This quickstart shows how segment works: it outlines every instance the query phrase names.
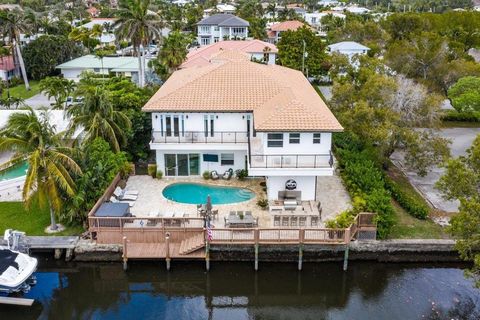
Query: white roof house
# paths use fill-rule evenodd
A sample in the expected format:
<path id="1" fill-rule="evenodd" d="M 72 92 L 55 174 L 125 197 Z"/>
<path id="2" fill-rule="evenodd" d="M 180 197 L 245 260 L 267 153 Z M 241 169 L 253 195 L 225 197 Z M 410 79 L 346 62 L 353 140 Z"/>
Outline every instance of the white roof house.
<path id="1" fill-rule="evenodd" d="M 232 5 L 228 4 L 219 4 L 215 7 L 217 8 L 209 8 L 204 10 L 204 17 L 208 17 L 209 16 L 213 13 L 223 13 L 234 14 L 236 10 L 236 7 Z"/>
<path id="2" fill-rule="evenodd" d="M 64 78 L 76 81 L 80 81 L 80 74 L 85 71 L 90 71 L 99 74 L 105 74 L 114 73 L 128 77 L 131 77 L 134 82 L 138 81 L 138 57 L 104 57 L 103 61 L 99 58 L 93 55 L 85 55 L 85 56 L 77 58 L 59 65 L 56 68 L 61 70 L 61 72 Z"/>
<path id="3" fill-rule="evenodd" d="M 328 44 L 328 49 L 331 53 L 336 52 L 347 55 L 347 56 L 351 57 L 356 54 L 367 54 L 370 49 L 370 48 L 367 47 L 363 45 L 353 41 L 345 41 L 337 43 L 336 43 L 329 45 Z"/>

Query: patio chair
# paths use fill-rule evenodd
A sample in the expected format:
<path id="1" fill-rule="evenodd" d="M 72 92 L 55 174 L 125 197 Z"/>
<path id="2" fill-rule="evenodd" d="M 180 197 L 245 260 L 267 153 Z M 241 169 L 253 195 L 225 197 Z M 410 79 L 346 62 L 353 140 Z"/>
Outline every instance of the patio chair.
<path id="1" fill-rule="evenodd" d="M 318 225 L 318 217 L 311 217 L 310 219 L 310 223 L 312 227 L 317 227 Z"/>
<path id="2" fill-rule="evenodd" d="M 115 191 L 119 192 L 123 195 L 127 195 L 138 196 L 139 192 L 140 191 L 134 190 L 130 190 L 122 189 L 121 187 L 117 186 L 115 190 Z"/>
<path id="3" fill-rule="evenodd" d="M 229 217 L 236 217 L 236 215 L 237 215 L 235 211 L 230 211 L 229 213 Z"/>
<path id="4" fill-rule="evenodd" d="M 282 220 L 282 226 L 288 227 L 289 225 L 289 217 L 282 217 L 281 222 Z"/>
<path id="5" fill-rule="evenodd" d="M 229 227 L 228 219 L 225 217 L 224 218 L 224 224 L 226 228 Z"/>
<path id="6" fill-rule="evenodd" d="M 133 207 L 135 203 L 135 201 L 133 200 L 120 200 L 113 196 L 110 198 L 110 202 L 115 203 L 128 203 L 129 205 L 129 207 Z"/>
<path id="7" fill-rule="evenodd" d="M 132 195 L 124 195 L 122 192 L 121 188 L 118 187 L 114 190 L 113 195 L 113 196 L 117 198 L 119 200 L 124 200 L 133 201 L 137 200 L 138 196 Z"/>
<path id="8" fill-rule="evenodd" d="M 290 220 L 290 226 L 295 227 L 297 226 L 298 218 L 299 217 L 291 217 Z"/>
<path id="9" fill-rule="evenodd" d="M 245 216 L 247 217 L 248 216 L 252 216 L 252 212 L 250 211 L 245 211 Z"/>
<path id="10" fill-rule="evenodd" d="M 230 180 L 231 176 L 232 178 L 233 173 L 233 169 L 231 168 L 227 170 L 226 170 L 222 177 L 222 179 L 226 180 Z"/>
<path id="11" fill-rule="evenodd" d="M 219 219 L 218 218 L 218 210 L 212 210 L 212 214 L 213 220 Z"/>
<path id="12" fill-rule="evenodd" d="M 322 210 L 321 202 L 318 202 L 317 207 L 319 214 L 319 215 L 321 218 Z"/>
<path id="13" fill-rule="evenodd" d="M 218 175 L 217 171 L 213 170 L 214 171 L 211 171 L 210 175 L 212 180 L 217 180 L 219 179 L 219 175 Z"/>
<path id="14" fill-rule="evenodd" d="M 274 226 L 280 226 L 280 217 L 278 216 L 274 216 Z"/>
<path id="15" fill-rule="evenodd" d="M 299 226 L 303 227 L 306 226 L 306 217 L 304 216 L 305 217 L 300 217 L 299 220 Z"/>

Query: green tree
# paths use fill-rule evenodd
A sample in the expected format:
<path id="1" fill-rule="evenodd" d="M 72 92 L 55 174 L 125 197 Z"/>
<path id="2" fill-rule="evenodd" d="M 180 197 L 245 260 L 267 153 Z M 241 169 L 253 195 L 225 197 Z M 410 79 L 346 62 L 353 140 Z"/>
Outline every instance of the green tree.
<path id="1" fill-rule="evenodd" d="M 84 27 L 80 27 L 72 29 L 68 35 L 68 39 L 77 42 L 81 43 L 85 49 L 87 53 L 91 53 L 100 43 L 98 38 L 102 33 L 102 26 L 98 25 L 94 25 L 93 29 L 89 29 Z"/>
<path id="2" fill-rule="evenodd" d="M 139 63 L 139 86 L 142 87 L 145 85 L 145 60 L 143 48 L 155 39 L 161 40 L 161 28 L 163 27 L 163 23 L 158 15 L 150 13 L 148 9 L 150 5 L 151 0 L 124 0 L 119 2 L 120 8 L 118 12 L 118 19 L 114 25 L 118 39 L 126 39 L 130 40 L 138 55 Z"/>
<path id="3" fill-rule="evenodd" d="M 75 88 L 75 84 L 73 80 L 69 80 L 64 78 L 56 77 L 46 77 L 40 81 L 40 88 L 41 92 L 45 93 L 49 99 L 54 98 L 55 103 L 54 104 L 54 109 L 62 109 L 66 107 L 66 102 L 68 97 L 74 92 Z"/>
<path id="4" fill-rule="evenodd" d="M 49 117 L 46 110 L 37 115 L 30 107 L 26 113 L 15 113 L 10 116 L 5 127 L 0 133 L 0 151 L 14 151 L 14 156 L 7 164 L 14 164 L 27 160 L 29 167 L 27 172 L 22 195 L 26 206 L 30 206 L 34 201 L 38 201 L 39 205 L 44 208 L 48 206 L 50 208 L 51 230 L 58 230 L 55 217 L 60 211 L 65 200 L 62 196 L 64 194 L 69 197 L 73 196 L 77 190 L 71 174 L 81 174 L 81 169 L 69 155 L 72 150 L 62 145 L 58 135 L 54 131 L 54 127 L 47 122 Z"/>
<path id="5" fill-rule="evenodd" d="M 308 27 L 305 26 L 294 31 L 287 31 L 282 33 L 282 37 L 277 46 L 279 51 L 278 55 L 281 65 L 298 70 L 310 75 L 320 75 L 322 72 L 322 64 L 327 58 L 324 51 L 325 45 L 320 38 L 316 36 L 314 32 Z"/>
<path id="6" fill-rule="evenodd" d="M 153 61 L 153 65 L 157 74 L 161 76 L 164 80 L 174 72 L 185 60 L 188 53 L 187 47 L 191 44 L 192 40 L 193 40 L 191 36 L 183 33 L 179 31 L 172 31 L 167 38 L 164 39 L 163 45 L 161 49 L 158 54 L 157 60 Z"/>
<path id="7" fill-rule="evenodd" d="M 448 90 L 448 95 L 455 109 L 461 112 L 465 112 L 480 111 L 480 77 L 467 76 L 461 79 Z"/>
<path id="8" fill-rule="evenodd" d="M 24 62 L 20 46 L 20 33 L 28 33 L 30 27 L 22 11 L 16 9 L 14 10 L 0 10 L 0 29 L 4 37 L 6 37 L 10 40 L 15 51 L 15 56 L 18 60 L 26 90 L 30 90 L 28 79 Z"/>
<path id="9" fill-rule="evenodd" d="M 83 97 L 83 101 L 70 107 L 67 112 L 71 118 L 71 122 L 69 126 L 68 132 L 72 133 L 78 130 L 82 131 L 82 140 L 83 144 L 87 144 L 99 137 L 107 141 L 115 152 L 120 152 L 120 146 L 125 144 L 126 140 L 125 133 L 130 127 L 131 123 L 127 116 L 122 112 L 115 109 L 112 104 L 110 93 L 102 87 L 86 85 L 80 84 L 76 94 Z"/>
<path id="10" fill-rule="evenodd" d="M 55 70 L 56 66 L 67 61 L 75 58 L 81 55 L 82 51 L 74 42 L 69 40 L 65 36 L 45 35 L 34 40 L 25 46 L 23 50 L 26 63 L 27 73 L 32 79 L 39 80 L 56 73 L 58 74 L 58 70 Z"/>
<path id="11" fill-rule="evenodd" d="M 466 155 L 453 159 L 449 160 L 446 166 L 446 172 L 435 185 L 442 193 L 445 199 L 452 200 L 458 199 L 460 202 L 459 213 L 451 218 L 450 225 L 451 223 L 450 231 L 457 240 L 456 247 L 463 259 L 474 262 L 474 266 L 470 271 L 470 275 L 474 277 L 477 286 L 480 286 L 480 254 L 478 250 L 480 246 L 480 136 L 477 136 L 472 145 L 467 151 Z"/>

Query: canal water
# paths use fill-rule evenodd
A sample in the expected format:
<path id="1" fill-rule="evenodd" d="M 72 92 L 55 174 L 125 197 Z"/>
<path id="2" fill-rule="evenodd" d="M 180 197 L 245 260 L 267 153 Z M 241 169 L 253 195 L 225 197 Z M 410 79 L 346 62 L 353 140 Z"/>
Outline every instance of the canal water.
<path id="1" fill-rule="evenodd" d="M 304 271 L 298 272 L 294 263 L 260 263 L 260 271 L 254 272 L 252 263 L 225 263 L 213 262 L 210 272 L 205 272 L 203 263 L 182 263 L 174 261 L 170 272 L 166 272 L 163 262 L 144 262 L 130 263 L 128 272 L 123 272 L 120 263 L 66 263 L 41 256 L 37 275 L 38 284 L 25 296 L 37 300 L 32 307 L 12 307 L 0 306 L 0 319 L 12 320 L 45 319 L 222 319 L 230 320 L 241 319 L 454 319 L 480 319 L 480 290 L 474 288 L 471 281 L 464 278 L 463 271 L 458 265 L 385 264 L 381 263 L 350 262 L 348 272 L 342 272 L 341 263 L 304 263 Z"/>

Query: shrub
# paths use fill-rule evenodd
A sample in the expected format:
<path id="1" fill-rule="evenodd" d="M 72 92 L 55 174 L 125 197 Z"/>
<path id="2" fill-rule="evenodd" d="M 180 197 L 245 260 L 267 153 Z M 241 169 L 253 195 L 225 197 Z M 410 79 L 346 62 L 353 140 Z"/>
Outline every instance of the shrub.
<path id="1" fill-rule="evenodd" d="M 376 214 L 375 218 L 377 223 L 377 234 L 378 238 L 383 239 L 387 237 L 391 229 L 395 222 L 395 212 L 391 202 L 391 197 L 387 190 L 383 189 L 384 190 L 375 190 L 371 193 L 364 196 L 366 202 L 366 206 L 365 210 L 371 212 L 375 212 Z"/>
<path id="2" fill-rule="evenodd" d="M 235 174 L 238 180 L 244 180 L 247 176 L 248 178 L 248 171 L 245 169 L 239 169 L 235 171 Z"/>
<path id="3" fill-rule="evenodd" d="M 163 177 L 163 171 L 161 170 L 157 170 L 156 174 L 156 178 L 158 179 L 162 179 Z"/>
<path id="4" fill-rule="evenodd" d="M 266 187 L 266 183 L 267 182 L 263 181 L 259 183 L 260 186 L 265 187 Z"/>
<path id="5" fill-rule="evenodd" d="M 258 199 L 257 201 L 257 205 L 263 210 L 265 210 L 268 206 L 268 200 L 266 199 Z"/>
<path id="6" fill-rule="evenodd" d="M 356 215 L 356 213 L 352 210 L 346 210 L 339 214 L 335 219 L 327 220 L 325 224 L 327 228 L 346 228 L 350 226 L 353 222 Z"/>
<path id="7" fill-rule="evenodd" d="M 148 164 L 147 173 L 147 174 L 153 178 L 157 177 L 156 176 L 157 170 L 157 165 L 155 164 Z"/>
<path id="8" fill-rule="evenodd" d="M 429 212 L 429 208 L 423 203 L 410 194 L 401 189 L 395 182 L 387 178 L 385 181 L 387 187 L 390 191 L 394 199 L 411 215 L 419 219 L 426 219 Z"/>
<path id="9" fill-rule="evenodd" d="M 208 171 L 204 171 L 202 175 L 205 180 L 208 180 L 210 177 L 210 172 Z"/>
<path id="10" fill-rule="evenodd" d="M 456 110 L 447 110 L 440 118 L 444 121 L 449 121 L 468 122 L 480 122 L 480 112 L 460 112 Z"/>

